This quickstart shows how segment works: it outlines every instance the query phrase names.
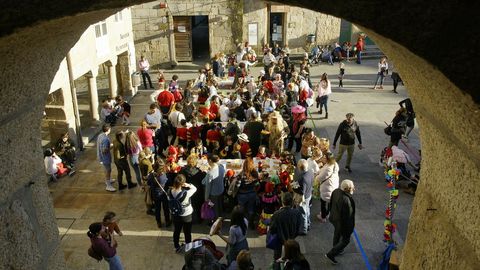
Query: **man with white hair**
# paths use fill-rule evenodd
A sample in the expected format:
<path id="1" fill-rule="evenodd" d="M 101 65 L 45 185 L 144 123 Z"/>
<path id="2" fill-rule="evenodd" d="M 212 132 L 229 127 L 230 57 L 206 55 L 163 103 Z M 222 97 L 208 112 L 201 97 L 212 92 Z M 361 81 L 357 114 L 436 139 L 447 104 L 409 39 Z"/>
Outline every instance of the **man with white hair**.
<path id="1" fill-rule="evenodd" d="M 339 263 L 335 260 L 335 256 L 343 254 L 345 247 L 349 244 L 351 235 L 353 232 L 355 224 L 355 203 L 352 197 L 352 195 L 355 189 L 353 181 L 346 179 L 341 182 L 340 188 L 333 191 L 330 201 L 330 214 L 329 219 L 334 227 L 333 248 L 324 256 L 333 264 Z"/>
<path id="2" fill-rule="evenodd" d="M 306 235 L 310 227 L 310 203 L 312 196 L 312 188 L 314 176 L 313 169 L 309 168 L 307 160 L 303 159 L 300 159 L 297 164 L 297 168 L 294 175 L 294 182 L 298 182 L 299 186 L 298 190 L 303 196 L 303 202 L 299 204 L 303 208 L 304 216 L 304 225 L 302 234 Z"/>

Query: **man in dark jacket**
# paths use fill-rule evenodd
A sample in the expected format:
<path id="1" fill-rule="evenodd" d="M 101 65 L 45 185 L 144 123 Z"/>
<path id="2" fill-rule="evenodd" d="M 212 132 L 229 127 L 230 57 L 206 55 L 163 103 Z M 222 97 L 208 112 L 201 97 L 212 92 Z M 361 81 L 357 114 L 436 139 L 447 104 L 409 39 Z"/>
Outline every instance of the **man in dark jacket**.
<path id="1" fill-rule="evenodd" d="M 347 151 L 347 157 L 345 169 L 349 172 L 352 172 L 350 166 L 355 146 L 355 135 L 357 138 L 359 143 L 358 146 L 360 150 L 363 148 L 362 143 L 361 136 L 358 124 L 354 119 L 354 113 L 348 113 L 345 120 L 339 125 L 333 142 L 333 149 L 335 149 L 338 138 L 340 137 L 340 145 L 336 159 L 338 163 L 342 158 L 344 152 Z"/>
<path id="2" fill-rule="evenodd" d="M 257 121 L 257 117 L 256 114 L 252 114 L 251 119 L 246 123 L 244 127 L 243 132 L 248 135 L 250 148 L 252 152 L 252 156 L 256 156 L 258 152 L 258 149 L 261 144 L 262 136 L 261 131 L 265 128 L 263 123 L 261 121 Z"/>
<path id="3" fill-rule="evenodd" d="M 353 182 L 350 180 L 343 180 L 339 188 L 333 191 L 330 202 L 330 215 L 329 219 L 334 227 L 333 248 L 324 256 L 333 264 L 339 263 L 335 260 L 335 256 L 343 254 L 345 247 L 349 244 L 351 235 L 353 232 L 355 224 L 355 203 L 352 197 L 353 191 L 355 190 Z"/>
<path id="4" fill-rule="evenodd" d="M 293 202 L 293 198 L 292 193 L 286 192 L 282 194 L 282 207 L 274 213 L 271 219 L 271 223 L 269 233 L 277 235 L 282 245 L 279 249 L 274 250 L 274 262 L 275 260 L 274 268 L 275 270 L 280 269 L 280 265 L 276 261 L 281 257 L 282 253 L 282 247 L 284 242 L 289 239 L 295 239 L 297 235 L 299 235 L 301 226 L 303 222 L 301 213 L 296 209 L 292 208 Z"/>

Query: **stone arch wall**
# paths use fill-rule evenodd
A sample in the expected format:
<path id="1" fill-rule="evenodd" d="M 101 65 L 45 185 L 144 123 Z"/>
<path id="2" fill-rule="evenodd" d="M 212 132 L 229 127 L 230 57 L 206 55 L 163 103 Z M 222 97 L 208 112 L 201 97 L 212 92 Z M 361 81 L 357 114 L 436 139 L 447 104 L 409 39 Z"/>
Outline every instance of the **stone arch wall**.
<path id="1" fill-rule="evenodd" d="M 418 120 L 422 128 L 421 136 L 423 148 L 422 180 L 415 200 L 407 238 L 402 269 L 475 269 L 480 263 L 479 215 L 477 204 L 480 200 L 480 189 L 478 171 L 480 164 L 480 118 L 478 104 L 480 93 L 475 92 L 475 76 L 478 66 L 472 64 L 479 52 L 458 53 L 460 46 L 475 45 L 478 35 L 468 38 L 462 37 L 446 44 L 451 46 L 452 51 L 443 52 L 435 47 L 445 34 L 451 34 L 452 40 L 457 29 L 470 27 L 467 17 L 475 10 L 472 6 L 462 7 L 447 1 L 439 1 L 433 6 L 427 1 L 419 1 L 405 7 L 399 2 L 345 0 L 340 3 L 332 0 L 318 1 L 279 1 L 338 16 L 363 26 L 365 30 L 395 63 L 407 85 L 418 114 Z M 2 60 L 0 84 L 0 99 L 3 109 L 0 117 L 1 153 L 0 158 L 3 187 L 0 191 L 0 247 L 5 251 L 0 254 L 0 268 L 27 269 L 65 269 L 51 201 L 45 181 L 38 130 L 50 84 L 62 59 L 87 27 L 92 23 L 102 20 L 125 6 L 147 1 L 127 1 L 109 0 L 97 5 L 87 1 L 83 6 L 58 5 L 47 13 L 43 12 L 49 5 L 12 12 L 23 6 L 15 2 L 1 12 L 11 12 L 10 18 L 13 22 L 18 13 L 29 18 L 16 22 L 3 23 L 10 28 L 0 28 L 0 56 Z M 461 64 L 446 62 L 455 52 Z M 29 74 L 34 80 L 20 80 L 19 74 Z M 10 159 L 18 153 L 25 153 L 22 159 Z M 422 33 L 418 33 L 418 25 L 423 26 Z M 63 17 L 84 11 L 76 16 Z M 55 5 L 58 1 L 45 1 Z M 27 16 L 32 12 L 36 12 L 35 16 Z"/>

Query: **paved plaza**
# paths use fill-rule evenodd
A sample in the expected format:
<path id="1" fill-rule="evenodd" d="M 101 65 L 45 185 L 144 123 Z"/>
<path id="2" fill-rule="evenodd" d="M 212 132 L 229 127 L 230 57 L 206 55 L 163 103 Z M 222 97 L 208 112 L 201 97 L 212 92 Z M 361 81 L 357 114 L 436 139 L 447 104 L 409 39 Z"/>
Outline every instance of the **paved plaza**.
<path id="1" fill-rule="evenodd" d="M 118 238 L 118 253 L 126 269 L 138 270 L 143 269 L 181 269 L 184 261 L 183 255 L 174 253 L 172 239 L 173 227 L 158 229 L 154 217 L 146 215 L 142 192 L 138 189 L 123 190 L 112 193 L 105 191 L 103 169 L 96 159 L 95 145 L 92 141 L 78 157 L 76 174 L 72 177 L 65 177 L 49 185 L 54 205 L 63 249 L 68 269 L 108 269 L 107 263 L 103 262 L 98 263 L 86 254 L 90 243 L 86 233 L 90 223 L 101 220 L 106 211 L 116 211 L 124 236 Z M 360 150 L 356 147 L 351 167 L 353 172 L 340 171 L 340 179 L 350 179 L 355 182 L 356 190 L 353 197 L 356 202 L 356 231 L 370 263 L 375 269 L 385 248 L 383 241 L 383 227 L 385 207 L 388 199 L 384 181 L 383 168 L 379 166 L 379 155 L 390 139 L 383 132 L 384 122 L 390 122 L 399 106 L 398 102 L 408 96 L 404 86 L 400 85 L 397 94 L 392 93 L 392 81 L 387 77 L 383 91 L 372 89 L 377 70 L 377 60 L 367 60 L 360 65 L 350 62 L 346 64 L 346 73 L 344 81 L 344 88 L 338 88 L 338 64 L 331 66 L 324 63 L 311 67 L 311 78 L 314 84 L 318 82 L 322 73 L 326 72 L 332 82 L 332 92 L 329 102 L 329 119 L 324 119 L 312 108 L 307 126 L 313 127 L 317 136 L 333 139 L 339 123 L 344 120 L 346 113 L 353 112 L 360 127 L 364 149 Z M 339 264 L 334 266 L 327 262 L 323 255 L 332 247 L 333 227 L 330 223 L 321 223 L 313 217 L 320 211 L 320 201 L 314 200 L 312 211 L 312 227 L 307 236 L 300 236 L 296 238 L 313 269 L 367 269 L 358 244 L 353 237 L 344 255 L 337 257 Z M 401 246 L 406 238 L 408 222 L 412 206 L 413 196 L 400 191 L 394 220 L 398 226 L 398 231 L 395 235 L 395 239 Z M 265 248 L 265 236 L 259 236 L 254 230 L 249 230 L 247 235 L 253 258 L 255 269 L 268 269 L 273 257 L 273 251 Z M 112 135 L 119 129 L 136 130 L 151 101 L 149 97 L 152 91 L 141 90 L 131 101 L 132 113 L 130 126 L 115 126 L 112 130 Z M 198 67 L 192 64 L 181 64 L 174 69 L 164 71 L 168 81 L 174 73 L 180 77 L 180 84 L 183 88 L 186 80 L 195 78 Z M 420 149 L 419 130 L 417 125 L 406 143 L 400 143 L 400 147 L 407 151 L 415 160 L 418 154 L 415 150 Z M 209 228 L 203 224 L 193 226 L 193 238 L 206 235 Z M 217 236 L 211 237 L 223 252 L 226 244 Z M 258 76 L 261 67 L 255 67 L 251 69 L 254 78 Z M 340 168 L 344 168 L 346 156 L 339 164 Z M 112 177 L 116 177 L 116 168 L 112 169 Z"/>

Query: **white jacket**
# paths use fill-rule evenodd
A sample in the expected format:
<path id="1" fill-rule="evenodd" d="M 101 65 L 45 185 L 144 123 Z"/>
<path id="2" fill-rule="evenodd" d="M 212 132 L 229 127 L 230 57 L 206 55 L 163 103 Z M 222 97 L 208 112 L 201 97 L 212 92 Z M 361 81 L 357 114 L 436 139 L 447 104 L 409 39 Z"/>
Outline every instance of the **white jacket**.
<path id="1" fill-rule="evenodd" d="M 57 164 L 62 163 L 61 159 L 56 155 L 51 155 L 53 156 L 48 156 L 44 158 L 44 162 L 46 171 L 47 174 L 52 175 L 56 174 L 58 171 L 58 169 Z"/>
<path id="2" fill-rule="evenodd" d="M 325 164 L 320 170 L 319 175 L 317 176 L 317 180 L 318 182 L 323 184 L 320 185 L 320 195 L 321 199 L 329 203 L 332 192 L 339 187 L 339 167 L 337 163 L 336 162 L 332 165 Z"/>

